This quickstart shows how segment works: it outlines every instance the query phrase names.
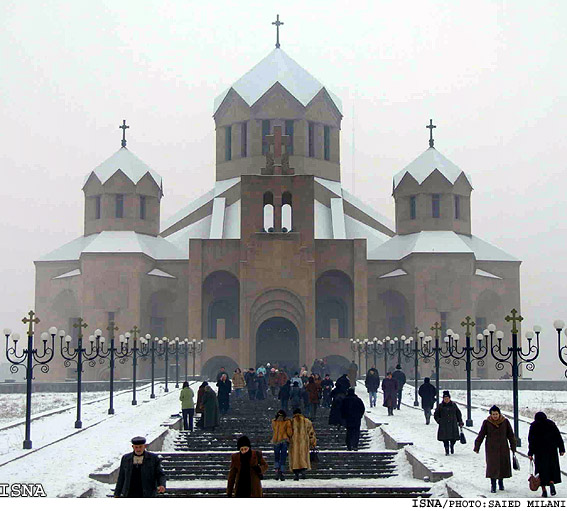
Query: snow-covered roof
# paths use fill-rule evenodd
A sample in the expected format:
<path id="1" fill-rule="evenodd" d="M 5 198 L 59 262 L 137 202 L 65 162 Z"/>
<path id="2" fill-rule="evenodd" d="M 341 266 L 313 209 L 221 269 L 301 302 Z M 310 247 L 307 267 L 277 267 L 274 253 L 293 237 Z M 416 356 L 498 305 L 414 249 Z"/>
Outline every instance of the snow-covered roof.
<path id="1" fill-rule="evenodd" d="M 231 89 L 234 89 L 250 107 L 277 82 L 278 82 L 305 107 L 324 87 L 338 109 L 342 114 L 342 105 L 340 99 L 325 87 L 307 71 L 291 58 L 280 48 L 275 49 L 214 100 L 214 114 L 216 112 Z"/>
<path id="2" fill-rule="evenodd" d="M 162 179 L 160 175 L 152 169 L 127 148 L 122 147 L 106 160 L 85 176 L 84 185 L 88 181 L 89 177 L 94 173 L 103 184 L 119 170 L 120 170 L 136 185 L 148 172 L 158 186 L 162 188 Z"/>
<path id="3" fill-rule="evenodd" d="M 80 237 L 38 259 L 39 262 L 54 261 L 63 261 L 78 260 L 82 254 L 93 253 L 105 253 L 109 254 L 124 253 L 142 253 L 156 260 L 178 260 L 187 259 L 186 255 L 173 244 L 164 238 L 151 236 L 129 231 L 103 231 L 103 232 Z"/>
<path id="4" fill-rule="evenodd" d="M 519 262 L 517 258 L 486 242 L 475 236 L 468 236 L 449 231 L 422 231 L 418 233 L 403 235 L 397 235 L 383 243 L 369 253 L 369 260 L 400 260 L 414 253 L 461 253 L 474 255 L 476 260 L 485 261 L 510 261 Z"/>
<path id="5" fill-rule="evenodd" d="M 394 176 L 394 190 L 399 184 L 407 173 L 408 173 L 421 185 L 433 171 L 437 169 L 448 181 L 454 184 L 461 174 L 464 174 L 472 187 L 472 181 L 469 175 L 463 172 L 461 169 L 435 149 L 430 147 L 408 165 L 402 170 Z"/>

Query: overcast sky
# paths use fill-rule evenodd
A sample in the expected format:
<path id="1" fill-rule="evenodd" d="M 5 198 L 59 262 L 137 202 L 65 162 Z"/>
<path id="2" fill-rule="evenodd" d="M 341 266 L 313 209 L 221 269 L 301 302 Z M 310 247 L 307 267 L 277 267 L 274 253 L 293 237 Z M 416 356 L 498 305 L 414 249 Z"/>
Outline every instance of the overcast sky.
<path id="1" fill-rule="evenodd" d="M 343 100 L 341 165 L 343 186 L 393 219 L 392 176 L 428 147 L 427 121 L 434 119 L 436 148 L 473 177 L 473 233 L 521 259 L 523 330 L 538 322 L 544 327 L 542 353 L 534 376 L 563 378 L 563 368 L 557 361 L 557 340 L 551 324 L 559 316 L 567 321 L 567 273 L 565 263 L 567 225 L 565 128 L 566 112 L 567 1 L 379 1 L 365 2 L 299 1 L 273 2 L 113 1 L 79 0 L 57 1 L 1 0 L 0 5 L 0 168 L 3 178 L 0 222 L 3 244 L 1 271 L 0 327 L 15 326 L 34 303 L 34 259 L 83 234 L 83 177 L 120 147 L 122 118 L 128 122 L 128 148 L 162 175 L 164 181 L 163 220 L 214 185 L 214 146 L 213 99 L 274 49 L 275 29 L 271 24 L 280 13 L 281 48 Z"/>

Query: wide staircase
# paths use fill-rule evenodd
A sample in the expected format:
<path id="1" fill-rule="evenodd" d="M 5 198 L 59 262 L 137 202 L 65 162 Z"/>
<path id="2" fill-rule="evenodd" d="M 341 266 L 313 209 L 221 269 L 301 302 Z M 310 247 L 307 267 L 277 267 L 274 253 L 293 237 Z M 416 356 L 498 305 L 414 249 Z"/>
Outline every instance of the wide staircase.
<path id="1" fill-rule="evenodd" d="M 270 443 L 271 435 L 271 421 L 279 407 L 279 401 L 269 397 L 265 401 L 232 400 L 230 412 L 221 418 L 221 424 L 214 432 L 197 429 L 192 433 L 182 431 L 178 433 L 174 443 L 175 452 L 160 453 L 169 488 L 162 497 L 218 497 L 226 494 L 226 482 L 232 453 L 236 452 L 236 441 L 243 434 L 250 438 L 253 449 L 261 450 L 270 468 L 265 474 L 263 482 L 264 497 L 427 497 L 430 488 L 420 485 L 408 487 L 387 483 L 396 476 L 395 452 L 345 451 L 345 429 L 328 425 L 328 410 L 319 408 L 317 419 L 313 422 L 316 433 L 320 460 L 318 466 L 307 472 L 307 479 L 297 482 L 293 480 L 293 474 L 287 473 L 284 482 L 274 480 L 273 457 L 273 447 Z M 362 430 L 358 449 L 368 449 L 370 444 L 370 433 L 366 430 Z"/>

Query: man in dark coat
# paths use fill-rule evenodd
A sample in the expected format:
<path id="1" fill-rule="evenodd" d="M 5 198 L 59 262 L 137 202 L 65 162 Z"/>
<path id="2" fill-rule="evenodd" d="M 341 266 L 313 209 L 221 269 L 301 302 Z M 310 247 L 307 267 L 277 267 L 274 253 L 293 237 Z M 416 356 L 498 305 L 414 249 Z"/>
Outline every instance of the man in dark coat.
<path id="1" fill-rule="evenodd" d="M 146 450 L 146 439 L 143 437 L 133 437 L 132 442 L 133 452 L 124 455 L 121 460 L 119 474 L 114 493 L 114 497 L 155 497 L 157 493 L 165 493 L 165 488 L 166 480 L 164 472 L 162 468 L 160 459 L 157 455 Z"/>
<path id="2" fill-rule="evenodd" d="M 356 382 L 358 374 L 358 366 L 355 362 L 353 359 L 348 369 L 348 377 L 351 383 L 351 386 L 354 387 L 356 386 Z"/>
<path id="3" fill-rule="evenodd" d="M 331 397 L 332 401 L 331 408 L 328 421 L 329 425 L 345 426 L 346 423 L 342 414 L 342 402 L 346 396 L 347 388 L 343 385 L 339 385 L 337 384 L 331 393 Z"/>
<path id="4" fill-rule="evenodd" d="M 257 385 L 256 380 L 256 373 L 254 368 L 249 368 L 248 372 L 246 372 L 244 376 L 246 384 L 246 388 L 248 391 L 250 400 L 255 400 L 256 396 Z"/>
<path id="5" fill-rule="evenodd" d="M 326 374 L 324 379 L 321 381 L 322 397 L 323 398 L 322 403 L 322 408 L 331 408 L 331 392 L 333 388 L 333 380 L 331 379 L 329 374 Z"/>
<path id="6" fill-rule="evenodd" d="M 256 395 L 256 399 L 259 400 L 266 400 L 268 386 L 267 385 L 267 381 L 263 373 L 262 374 L 261 372 L 257 374 L 256 381 L 257 388 Z"/>
<path id="7" fill-rule="evenodd" d="M 454 454 L 454 446 L 457 440 L 459 440 L 460 434 L 459 428 L 463 426 L 462 414 L 457 406 L 451 399 L 449 391 L 443 391 L 443 400 L 438 406 L 434 414 L 434 418 L 438 425 L 437 439 L 443 442 L 446 455 Z"/>
<path id="8" fill-rule="evenodd" d="M 546 485 L 550 485 L 550 492 L 552 496 L 556 496 L 555 484 L 561 483 L 561 472 L 559 463 L 558 452 L 562 457 L 565 453 L 565 446 L 560 433 L 555 423 L 547 418 L 544 412 L 537 412 L 531 425 L 528 436 L 528 455 L 531 461 L 535 458 L 535 473 L 540 476 L 543 497 L 547 497 Z"/>
<path id="9" fill-rule="evenodd" d="M 498 481 L 500 491 L 504 489 L 503 479 L 512 477 L 512 471 L 510 459 L 510 450 L 515 453 L 516 449 L 516 439 L 509 421 L 501 414 L 500 410 L 496 405 L 489 409 L 490 414 L 486 420 L 484 420 L 474 445 L 474 451 L 478 454 L 484 438 L 486 437 L 485 453 L 486 457 L 486 477 L 491 479 L 491 493 L 496 493 L 496 482 Z"/>
<path id="10" fill-rule="evenodd" d="M 346 373 L 339 377 L 336 382 L 335 385 L 336 388 L 341 388 L 346 395 L 346 391 L 351 387 L 351 383 Z"/>
<path id="11" fill-rule="evenodd" d="M 290 397 L 291 389 L 291 381 L 287 380 L 280 388 L 278 396 L 281 402 L 281 409 L 287 412 L 288 410 L 288 405 Z"/>
<path id="12" fill-rule="evenodd" d="M 393 372 L 392 377 L 398 382 L 397 399 L 397 404 L 396 406 L 399 411 L 400 407 L 402 398 L 403 387 L 406 382 L 406 377 L 405 373 L 401 369 L 401 365 L 398 364 L 395 371 Z"/>
<path id="13" fill-rule="evenodd" d="M 383 406 L 388 408 L 388 416 L 394 416 L 393 411 L 396 406 L 398 389 L 398 384 L 397 380 L 393 379 L 391 372 L 388 372 L 385 379 L 382 382 L 382 388 L 384 397 Z"/>
<path id="14" fill-rule="evenodd" d="M 430 383 L 430 378 L 426 377 L 423 384 L 419 388 L 418 393 L 421 398 L 422 402 L 422 410 L 423 408 L 427 426 L 430 423 L 431 411 L 435 407 L 436 401 L 436 396 L 437 390 L 435 386 Z"/>
<path id="15" fill-rule="evenodd" d="M 380 379 L 378 371 L 374 368 L 369 369 L 366 376 L 365 385 L 368 391 L 369 395 L 370 407 L 375 407 L 377 398 L 377 392 L 380 386 Z"/>
<path id="16" fill-rule="evenodd" d="M 230 403 L 230 395 L 232 388 L 231 381 L 227 377 L 226 373 L 222 373 L 221 377 L 217 383 L 218 391 L 218 398 L 219 410 L 222 415 L 228 412 Z"/>
<path id="17" fill-rule="evenodd" d="M 341 413 L 346 425 L 347 430 L 346 435 L 346 442 L 347 450 L 352 450 L 357 451 L 359 442 L 361 420 L 365 412 L 365 408 L 362 400 L 357 396 L 356 396 L 354 388 L 348 389 L 346 397 L 342 400 L 341 407 Z"/>
<path id="18" fill-rule="evenodd" d="M 221 367 L 218 373 L 217 372 L 216 381 L 219 382 L 223 374 L 225 374 L 227 377 L 228 379 L 228 374 L 225 369 L 224 367 Z"/>

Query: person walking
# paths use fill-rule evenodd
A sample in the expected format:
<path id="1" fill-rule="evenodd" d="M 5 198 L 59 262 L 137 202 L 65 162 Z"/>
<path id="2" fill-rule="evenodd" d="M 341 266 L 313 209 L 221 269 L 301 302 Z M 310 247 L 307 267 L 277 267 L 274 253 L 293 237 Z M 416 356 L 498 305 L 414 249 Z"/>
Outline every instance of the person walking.
<path id="1" fill-rule="evenodd" d="M 335 384 L 336 389 L 337 388 L 342 388 L 342 392 L 343 390 L 346 395 L 346 391 L 351 387 L 351 383 L 347 374 L 345 372 L 343 375 L 338 378 Z"/>
<path id="2" fill-rule="evenodd" d="M 147 451 L 146 438 L 138 436 L 131 439 L 133 451 L 123 456 L 120 465 L 118 478 L 114 492 L 114 497 L 127 497 L 131 498 L 150 497 L 154 497 L 159 493 L 165 493 L 166 478 L 162 467 L 160 458 L 155 454 Z"/>
<path id="3" fill-rule="evenodd" d="M 545 413 L 540 411 L 535 414 L 534 421 L 531 423 L 528 436 L 528 456 L 530 461 L 534 461 L 535 467 L 535 473 L 539 475 L 541 481 L 542 497 L 547 497 L 546 485 L 550 487 L 550 492 L 551 496 L 556 496 L 556 490 L 555 485 L 561 482 L 561 473 L 558 454 L 562 456 L 565 454 L 565 446 L 561 434 L 556 425 L 552 420 L 548 419 Z"/>
<path id="4" fill-rule="evenodd" d="M 298 408 L 300 408 L 302 401 L 301 389 L 298 382 L 294 381 L 291 387 L 289 401 L 292 410 Z"/>
<path id="5" fill-rule="evenodd" d="M 232 386 L 235 395 L 235 399 L 240 399 L 241 393 L 243 388 L 245 388 L 246 384 L 244 377 L 240 368 L 236 368 L 233 375 L 232 382 Z"/>
<path id="6" fill-rule="evenodd" d="M 418 393 L 421 398 L 422 404 L 422 408 L 424 412 L 426 422 L 426 426 L 430 424 L 431 412 L 435 406 L 437 391 L 436 387 L 430 383 L 430 378 L 424 377 L 424 382 L 419 388 Z"/>
<path id="7" fill-rule="evenodd" d="M 232 385 L 226 374 L 227 373 L 222 373 L 220 380 L 216 383 L 218 390 L 218 399 L 219 409 L 220 413 L 224 415 L 228 412 L 230 405 L 230 394 L 232 390 Z"/>
<path id="8" fill-rule="evenodd" d="M 365 381 L 365 385 L 368 391 L 369 395 L 369 399 L 370 407 L 375 407 L 377 399 L 377 392 L 380 386 L 380 379 L 379 374 L 376 368 L 372 367 L 372 368 L 368 370 Z"/>
<path id="9" fill-rule="evenodd" d="M 308 416 L 311 421 L 315 421 L 317 416 L 317 410 L 319 405 L 321 388 L 319 384 L 315 382 L 314 376 L 310 376 L 308 382 L 305 388 L 305 390 L 308 396 L 309 405 L 309 409 Z"/>
<path id="10" fill-rule="evenodd" d="M 278 382 L 278 374 L 275 368 L 271 368 L 270 372 L 268 376 L 268 386 L 270 391 L 273 398 L 276 398 L 278 394 L 279 389 Z"/>
<path id="11" fill-rule="evenodd" d="M 287 380 L 284 385 L 280 387 L 280 391 L 279 392 L 278 397 L 281 403 L 281 407 L 287 414 L 289 399 L 290 401 L 291 384 L 291 380 Z"/>
<path id="12" fill-rule="evenodd" d="M 256 381 L 257 388 L 256 395 L 256 400 L 265 400 L 267 395 L 267 382 L 263 372 L 259 372 L 261 373 L 257 374 Z"/>
<path id="13" fill-rule="evenodd" d="M 355 394 L 355 389 L 353 388 L 348 389 L 346 397 L 342 401 L 341 408 L 341 412 L 346 424 L 346 442 L 347 450 L 351 451 L 352 450 L 357 451 L 359 443 L 361 421 L 365 411 L 365 407 L 362 400 Z"/>
<path id="14" fill-rule="evenodd" d="M 460 435 L 459 429 L 464 425 L 461 412 L 457 405 L 451 401 L 450 393 L 447 390 L 443 392 L 443 400 L 437 407 L 434 413 L 434 418 L 438 425 L 437 439 L 445 445 L 445 455 L 454 454 L 454 446 Z"/>
<path id="15" fill-rule="evenodd" d="M 514 454 L 516 450 L 516 439 L 512 427 L 507 419 L 501 413 L 500 409 L 495 405 L 490 408 L 488 418 L 484 420 L 475 442 L 473 450 L 478 454 L 481 446 L 485 438 L 486 477 L 491 479 L 491 493 L 496 493 L 496 485 L 498 480 L 499 490 L 504 491 L 504 486 L 503 479 L 512 477 L 512 471 L 510 457 L 510 449 Z"/>
<path id="16" fill-rule="evenodd" d="M 388 409 L 388 416 L 393 416 L 394 415 L 393 411 L 396 406 L 398 389 L 398 384 L 397 380 L 393 379 L 391 372 L 388 372 L 385 379 L 382 381 L 383 401 L 383 406 Z"/>
<path id="17" fill-rule="evenodd" d="M 293 432 L 291 422 L 287 417 L 286 411 L 282 409 L 277 412 L 275 417 L 272 421 L 272 428 L 273 434 L 271 442 L 274 446 L 274 467 L 276 471 L 276 480 L 284 481 L 285 479 L 284 475 L 289 443 Z"/>
<path id="18" fill-rule="evenodd" d="M 250 439 L 246 436 L 241 436 L 237 441 L 237 448 L 239 452 L 232 454 L 227 486 L 227 497 L 263 497 L 261 481 L 263 474 L 267 471 L 268 466 L 262 455 L 261 450 L 252 450 Z"/>
<path id="19" fill-rule="evenodd" d="M 182 386 L 179 399 L 180 399 L 181 403 L 183 422 L 183 426 L 185 431 L 194 431 L 194 393 L 186 380 Z"/>
<path id="20" fill-rule="evenodd" d="M 279 368 L 277 371 L 277 387 L 281 389 L 289 379 L 287 374 L 285 370 L 283 368 Z"/>
<path id="21" fill-rule="evenodd" d="M 292 376 L 291 381 L 292 387 L 295 382 L 299 383 L 298 384 L 299 388 L 303 388 L 303 381 L 298 372 L 295 372 L 293 378 Z"/>
<path id="22" fill-rule="evenodd" d="M 399 411 L 401 406 L 403 387 L 406 382 L 406 377 L 405 373 L 401 370 L 401 366 L 402 365 L 398 364 L 395 371 L 393 372 L 392 377 L 394 379 L 398 382 L 397 398 L 397 402 L 396 407 Z"/>
<path id="23" fill-rule="evenodd" d="M 198 427 L 203 428 L 204 420 L 204 415 L 203 396 L 207 386 L 208 386 L 208 382 L 204 381 L 200 386 L 198 391 L 195 412 L 200 414 L 200 417 L 197 423 Z"/>
<path id="24" fill-rule="evenodd" d="M 289 450 L 289 464 L 291 469 L 294 473 L 294 480 L 306 479 L 305 471 L 311 469 L 310 456 L 310 448 L 315 448 L 317 444 L 315 432 L 311 421 L 302 415 L 300 409 L 296 408 L 293 413 L 293 418 L 291 422 L 292 426 L 292 433 Z"/>
<path id="25" fill-rule="evenodd" d="M 348 388 L 345 387 L 345 385 L 339 385 L 338 379 L 335 387 L 331 392 L 331 400 L 332 398 L 331 408 L 328 421 L 329 425 L 336 425 L 340 430 L 340 426 L 346 426 L 346 423 L 342 415 L 342 402 L 346 396 Z"/>
<path id="26" fill-rule="evenodd" d="M 331 408 L 331 392 L 333 388 L 333 380 L 331 379 L 329 374 L 325 374 L 325 378 L 321 381 L 322 397 L 322 408 Z"/>
<path id="27" fill-rule="evenodd" d="M 203 429 L 211 429 L 213 432 L 215 428 L 220 425 L 220 417 L 218 399 L 216 394 L 212 388 L 207 385 L 204 392 L 202 401 L 203 405 Z"/>
<path id="28" fill-rule="evenodd" d="M 228 379 L 228 374 L 226 371 L 225 367 L 221 367 L 218 372 L 216 376 L 216 381 L 219 382 L 223 374 L 227 376 Z"/>
<path id="29" fill-rule="evenodd" d="M 244 376 L 247 390 L 251 401 L 255 400 L 256 396 L 257 386 L 257 382 L 255 370 L 253 368 L 249 368 L 248 372 Z"/>
<path id="30" fill-rule="evenodd" d="M 356 387 L 356 383 L 358 374 L 358 365 L 354 362 L 356 361 L 352 360 L 347 372 L 348 372 L 348 379 L 350 380 L 351 384 L 352 387 Z"/>

